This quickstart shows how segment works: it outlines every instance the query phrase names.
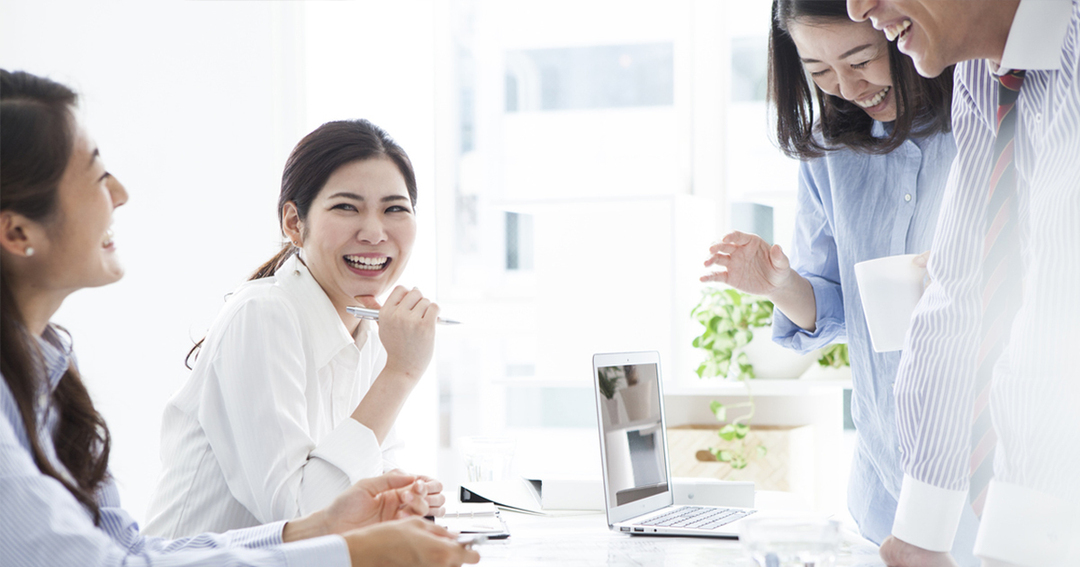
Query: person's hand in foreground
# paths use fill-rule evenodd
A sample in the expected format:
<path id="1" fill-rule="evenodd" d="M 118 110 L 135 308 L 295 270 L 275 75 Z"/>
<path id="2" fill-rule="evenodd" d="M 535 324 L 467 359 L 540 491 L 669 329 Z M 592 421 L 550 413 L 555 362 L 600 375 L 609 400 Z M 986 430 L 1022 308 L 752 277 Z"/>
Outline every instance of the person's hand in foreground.
<path id="1" fill-rule="evenodd" d="M 701 277 L 699 281 L 724 283 L 744 292 L 756 295 L 768 296 L 792 282 L 794 273 L 790 268 L 790 262 L 779 245 L 770 246 L 760 236 L 734 231 L 724 236 L 720 241 L 709 248 L 710 257 L 705 261 L 705 267 L 716 266 L 725 268 L 725 270 L 716 271 Z"/>
<path id="2" fill-rule="evenodd" d="M 426 494 L 425 499 L 430 510 L 424 515 L 432 517 L 441 517 L 445 515 L 445 510 L 446 496 L 442 494 L 443 486 L 440 481 L 431 477 L 424 475 L 412 475 L 399 469 L 393 469 L 386 474 L 416 476 L 418 483 L 422 483 L 426 488 Z"/>
<path id="3" fill-rule="evenodd" d="M 948 552 L 939 552 L 929 551 L 898 539 L 894 536 L 890 535 L 882 544 L 879 551 L 881 557 L 888 567 L 958 567 L 957 563 Z"/>
<path id="4" fill-rule="evenodd" d="M 464 563 L 474 564 L 480 561 L 479 553 L 458 543 L 449 531 L 431 522 L 417 517 L 369 526 L 344 535 L 347 542 L 353 567 L 377 566 L 381 567 L 392 566 L 458 567 Z"/>
<path id="5" fill-rule="evenodd" d="M 428 502 L 428 483 L 414 476 L 395 473 L 389 473 L 381 476 L 361 480 L 342 493 L 326 508 L 299 519 L 290 521 L 285 525 L 282 536 L 286 542 L 333 534 L 340 534 L 382 522 L 415 516 L 424 516 L 430 513 L 431 508 Z"/>

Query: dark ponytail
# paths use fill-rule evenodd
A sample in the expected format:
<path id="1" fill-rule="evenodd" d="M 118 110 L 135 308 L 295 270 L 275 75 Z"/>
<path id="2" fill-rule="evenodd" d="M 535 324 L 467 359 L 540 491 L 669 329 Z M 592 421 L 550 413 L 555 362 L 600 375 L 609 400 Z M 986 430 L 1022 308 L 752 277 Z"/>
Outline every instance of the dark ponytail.
<path id="1" fill-rule="evenodd" d="M 279 223 L 283 221 L 285 204 L 292 202 L 296 206 L 299 218 L 305 220 L 313 202 L 333 172 L 347 164 L 368 159 L 387 158 L 394 162 L 404 178 L 411 203 L 415 211 L 417 196 L 417 186 L 411 161 L 403 149 L 383 130 L 366 119 L 327 122 L 303 138 L 295 147 L 287 160 L 283 173 L 278 206 Z M 281 250 L 252 274 L 248 281 L 272 276 L 286 260 L 297 253 L 299 249 L 287 240 Z M 190 369 L 206 337 L 195 344 L 185 359 L 185 365 Z"/>
<path id="2" fill-rule="evenodd" d="M 37 434 L 39 426 L 33 400 L 47 386 L 45 362 L 36 339 L 26 327 L 12 290 L 7 265 L 0 267 L 0 370 L 17 406 L 29 443 L 31 455 L 41 473 L 56 480 L 90 511 L 96 524 L 101 520 L 96 493 L 107 477 L 110 437 L 104 420 L 94 407 L 91 399 L 74 366 L 68 366 L 51 397 L 59 417 L 53 440 L 57 457 L 69 473 L 71 480 L 57 470 L 43 452 Z M 55 219 L 58 212 L 59 183 L 74 148 L 74 119 L 72 109 L 78 101 L 75 93 L 64 85 L 23 72 L 0 71 L 0 193 L 0 210 L 16 212 L 30 219 L 46 224 Z M 46 328 L 43 338 L 58 343 L 57 330 L 51 326 Z"/>

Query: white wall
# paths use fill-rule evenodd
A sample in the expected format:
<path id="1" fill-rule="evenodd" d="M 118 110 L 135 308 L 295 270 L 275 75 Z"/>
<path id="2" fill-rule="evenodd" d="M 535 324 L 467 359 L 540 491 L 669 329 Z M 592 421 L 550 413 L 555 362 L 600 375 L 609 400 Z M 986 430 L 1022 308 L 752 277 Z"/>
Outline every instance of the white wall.
<path id="1" fill-rule="evenodd" d="M 420 237 L 410 267 L 401 280 L 434 295 L 434 256 L 433 197 L 432 8 L 428 2 L 344 2 L 322 3 L 145 1 L 141 0 L 0 0 L 0 66 L 46 75 L 75 87 L 83 96 L 84 119 L 100 147 L 107 167 L 128 187 L 131 201 L 115 215 L 116 242 L 128 273 L 119 284 L 73 294 L 53 319 L 72 331 L 81 368 L 95 400 L 110 425 L 114 440 L 112 467 L 126 507 L 142 522 L 159 472 L 158 441 L 162 408 L 187 375 L 183 355 L 211 322 L 225 295 L 279 247 L 276 200 L 285 153 L 303 134 L 327 119 L 366 117 L 386 128 L 411 153 L 421 187 Z M 402 434 L 410 444 L 408 468 L 434 472 L 436 393 L 434 376 L 426 377 L 405 411 Z"/>

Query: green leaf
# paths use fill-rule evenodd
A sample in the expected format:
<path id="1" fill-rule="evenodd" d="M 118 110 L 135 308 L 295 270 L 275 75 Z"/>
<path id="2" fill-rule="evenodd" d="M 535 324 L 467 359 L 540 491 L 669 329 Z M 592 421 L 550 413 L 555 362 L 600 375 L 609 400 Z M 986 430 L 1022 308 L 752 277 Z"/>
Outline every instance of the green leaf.
<path id="1" fill-rule="evenodd" d="M 718 461 L 723 462 L 731 462 L 734 457 L 734 455 L 731 451 L 727 450 L 719 450 L 714 453 Z"/>
<path id="2" fill-rule="evenodd" d="M 710 331 L 714 333 L 718 332 L 719 326 L 723 320 L 720 315 L 714 315 L 709 321 L 707 328 Z"/>
<path id="3" fill-rule="evenodd" d="M 756 449 L 759 457 L 765 457 L 767 454 L 767 448 L 763 445 L 758 445 Z"/>
<path id="4" fill-rule="evenodd" d="M 710 410 L 716 417 L 720 421 L 724 421 L 726 413 L 726 408 L 723 404 L 715 400 L 710 403 Z"/>
<path id="5" fill-rule="evenodd" d="M 736 423 L 732 424 L 733 428 L 735 434 L 738 439 L 742 439 L 746 437 L 750 430 L 750 426 L 742 423 Z"/>
<path id="6" fill-rule="evenodd" d="M 733 425 L 729 424 L 722 427 L 717 433 L 720 437 L 726 441 L 733 441 L 738 435 L 737 431 Z"/>
<path id="7" fill-rule="evenodd" d="M 736 346 L 740 347 L 744 346 L 749 343 L 753 336 L 752 333 L 745 329 L 741 329 L 734 332 L 734 338 Z"/>

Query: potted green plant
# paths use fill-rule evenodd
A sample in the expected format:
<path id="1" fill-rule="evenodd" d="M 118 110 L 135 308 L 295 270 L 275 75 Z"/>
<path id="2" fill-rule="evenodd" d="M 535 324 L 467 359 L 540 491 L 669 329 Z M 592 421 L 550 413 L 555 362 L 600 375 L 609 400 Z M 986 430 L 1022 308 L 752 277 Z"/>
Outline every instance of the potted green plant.
<path id="1" fill-rule="evenodd" d="M 598 387 L 603 397 L 602 403 L 604 408 L 604 413 L 611 424 L 617 424 L 621 422 L 620 415 L 618 394 L 620 381 L 625 381 L 625 375 L 622 367 L 608 367 L 600 369 L 598 377 Z"/>
<path id="2" fill-rule="evenodd" d="M 823 348 L 819 353 L 817 364 L 804 374 L 804 379 L 815 380 L 843 380 L 851 378 L 850 363 L 848 345 L 844 343 L 836 343 Z"/>
<path id="3" fill-rule="evenodd" d="M 693 347 L 704 350 L 706 358 L 696 370 L 699 378 L 726 377 L 746 382 L 747 401 L 735 404 L 726 405 L 714 400 L 709 408 L 719 422 L 726 422 L 728 409 L 746 409 L 746 411 L 721 427 L 716 433 L 727 445 L 721 448 L 709 447 L 708 451 L 719 461 L 727 463 L 734 469 L 746 468 L 752 454 L 765 455 L 768 451 L 762 444 L 748 447 L 747 437 L 755 408 L 752 394 L 746 381 L 755 378 L 755 370 L 744 349 L 754 338 L 754 330 L 771 326 L 774 305 L 766 298 L 748 295 L 731 288 L 705 288 L 701 302 L 690 313 L 704 328 L 702 334 L 694 338 Z"/>
<path id="4" fill-rule="evenodd" d="M 699 377 L 732 377 L 739 380 L 755 378 L 755 370 L 743 348 L 755 338 L 753 329 L 771 326 L 774 304 L 766 298 L 745 294 L 735 289 L 710 287 L 705 289 L 701 300 L 691 313 L 692 317 L 703 325 L 704 329 L 701 335 L 693 339 L 693 347 L 704 350 L 706 357 L 696 370 Z"/>

